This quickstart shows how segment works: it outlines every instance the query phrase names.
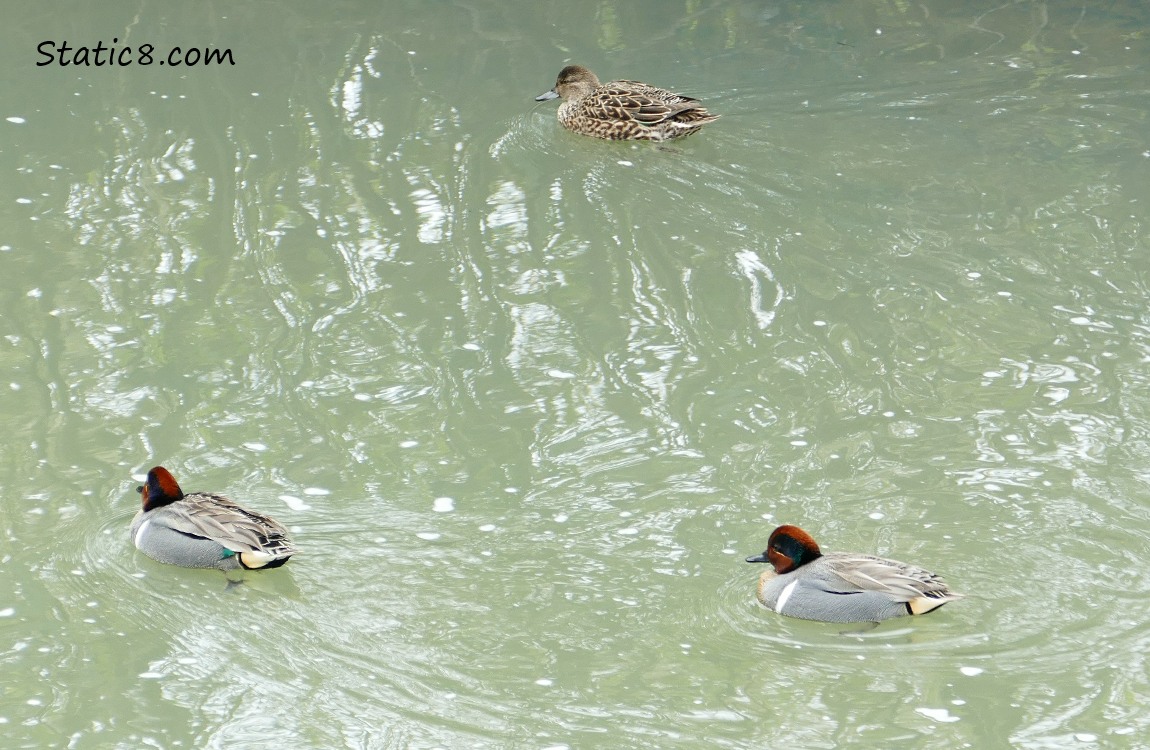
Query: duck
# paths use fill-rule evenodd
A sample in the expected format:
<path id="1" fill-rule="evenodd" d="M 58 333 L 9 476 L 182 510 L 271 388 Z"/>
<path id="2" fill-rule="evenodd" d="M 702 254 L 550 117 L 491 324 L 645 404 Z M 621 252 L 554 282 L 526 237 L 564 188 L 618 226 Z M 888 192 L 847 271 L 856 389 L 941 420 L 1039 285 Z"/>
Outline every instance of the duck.
<path id="1" fill-rule="evenodd" d="M 540 102 L 562 97 L 563 101 L 558 110 L 558 119 L 565 128 L 579 134 L 610 140 L 638 140 L 663 141 L 689 136 L 720 117 L 702 107 L 698 100 L 638 81 L 620 80 L 601 83 L 593 72 L 581 65 L 569 65 L 560 70 L 554 87 L 534 99 Z"/>
<path id="2" fill-rule="evenodd" d="M 772 567 L 761 574 L 757 588 L 757 598 L 766 607 L 779 614 L 802 619 L 834 623 L 852 623 L 877 622 L 902 616 L 926 614 L 964 596 L 951 590 L 939 576 L 914 565 L 862 553 L 832 552 L 826 554 L 806 531 L 794 525 L 781 525 L 771 533 L 766 550 L 762 554 L 746 558 L 747 563 L 769 563 Z"/>
<path id="3" fill-rule="evenodd" d="M 190 568 L 215 568 L 223 571 L 269 569 L 282 566 L 297 550 L 285 527 L 271 518 L 246 509 L 224 495 L 202 492 L 184 493 L 170 472 L 160 465 L 148 470 L 146 484 L 136 488 L 142 497 L 142 506 L 133 519 L 130 528 L 132 543 L 144 554 L 160 562 Z"/>

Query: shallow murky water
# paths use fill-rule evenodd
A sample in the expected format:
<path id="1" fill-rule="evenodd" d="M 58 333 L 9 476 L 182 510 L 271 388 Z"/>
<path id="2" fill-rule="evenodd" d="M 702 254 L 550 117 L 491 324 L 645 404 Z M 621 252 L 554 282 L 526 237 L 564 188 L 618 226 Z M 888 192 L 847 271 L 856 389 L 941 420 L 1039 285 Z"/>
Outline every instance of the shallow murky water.
<path id="1" fill-rule="evenodd" d="M 13 9 L 0 34 L 7 78 L 0 131 L 0 423 L 6 433 L 0 477 L 0 730 L 6 748 L 1147 747 L 1147 560 L 1150 547 L 1147 203 L 1150 199 L 1149 11 L 1141 4 L 865 2 L 816 4 L 302 3 Z M 743 563 L 782 521 L 803 525 L 825 545 L 911 559 L 939 572 L 969 597 L 932 615 L 861 630 L 778 618 L 753 602 L 756 569 Z M 126 539 L 143 471 L 161 462 L 190 490 L 220 490 L 290 526 L 302 550 L 287 566 L 228 589 L 221 574 L 156 565 Z M 553 103 L 532 102 L 567 61 L 695 94 L 723 118 L 688 140 L 665 147 L 599 142 L 560 130 Z M 232 48 L 236 66 L 36 66 L 42 40 L 92 45 L 115 37 L 120 45 Z"/>

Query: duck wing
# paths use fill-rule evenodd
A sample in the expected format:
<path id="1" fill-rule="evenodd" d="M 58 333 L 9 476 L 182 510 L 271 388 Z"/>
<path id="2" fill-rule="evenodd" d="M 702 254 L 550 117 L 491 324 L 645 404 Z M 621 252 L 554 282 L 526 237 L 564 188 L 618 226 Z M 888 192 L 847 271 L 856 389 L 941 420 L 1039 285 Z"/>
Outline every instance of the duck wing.
<path id="1" fill-rule="evenodd" d="M 294 554 L 295 548 L 286 529 L 280 524 L 272 519 L 241 507 L 225 496 L 206 493 L 186 494 L 183 500 L 164 507 L 163 523 L 177 532 L 191 536 L 211 539 L 228 549 L 238 553 L 249 552 L 263 552 L 279 557 Z"/>
<path id="2" fill-rule="evenodd" d="M 698 100 L 634 81 L 614 81 L 599 88 L 584 104 L 601 119 L 618 120 L 631 120 L 646 126 L 654 126 L 694 110 L 699 110 L 706 115 Z"/>
<path id="3" fill-rule="evenodd" d="M 958 598 L 939 576 L 916 566 L 876 556 L 848 553 L 832 553 L 823 556 L 829 570 L 848 587 L 855 592 L 867 591 L 883 593 L 897 601 L 908 602 L 923 596 L 940 599 Z"/>

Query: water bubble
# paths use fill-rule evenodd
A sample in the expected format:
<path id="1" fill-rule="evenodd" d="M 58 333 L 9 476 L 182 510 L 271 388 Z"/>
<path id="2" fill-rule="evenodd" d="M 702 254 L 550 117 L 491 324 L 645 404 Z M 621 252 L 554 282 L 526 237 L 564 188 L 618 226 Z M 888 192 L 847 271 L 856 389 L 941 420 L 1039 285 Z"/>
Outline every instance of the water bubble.
<path id="1" fill-rule="evenodd" d="M 930 708 L 920 707 L 915 709 L 916 712 L 933 720 L 944 723 L 958 722 L 960 717 L 953 716 L 946 708 Z"/>
<path id="2" fill-rule="evenodd" d="M 286 495 L 280 495 L 278 499 L 282 501 L 291 509 L 297 511 L 303 511 L 308 510 L 312 507 L 296 496 Z"/>

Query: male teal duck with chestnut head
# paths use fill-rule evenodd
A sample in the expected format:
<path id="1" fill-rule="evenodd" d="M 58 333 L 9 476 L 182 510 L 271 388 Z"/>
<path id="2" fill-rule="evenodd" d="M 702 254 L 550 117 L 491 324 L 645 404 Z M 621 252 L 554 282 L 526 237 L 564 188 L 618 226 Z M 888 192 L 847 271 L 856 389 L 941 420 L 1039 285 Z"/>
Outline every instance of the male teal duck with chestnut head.
<path id="1" fill-rule="evenodd" d="M 275 568 L 284 564 L 296 551 L 287 530 L 273 519 L 243 508 L 223 495 L 198 492 L 185 494 L 167 469 L 158 465 L 148 472 L 146 484 L 137 488 L 142 497 L 142 506 L 131 523 L 130 536 L 135 546 L 146 555 L 160 562 L 191 568 L 216 568 L 222 570 Z"/>
<path id="2" fill-rule="evenodd" d="M 823 553 L 811 535 L 796 526 L 784 525 L 775 529 L 769 537 L 767 548 L 762 554 L 746 558 L 749 563 L 769 563 L 772 567 L 761 574 L 757 589 L 757 597 L 764 606 L 780 614 L 803 619 L 837 623 L 876 622 L 901 616 L 925 614 L 964 596 L 952 591 L 940 577 L 917 566 L 866 554 L 838 552 Z"/>
<path id="3" fill-rule="evenodd" d="M 536 102 L 559 98 L 564 99 L 558 110 L 558 119 L 563 126 L 575 133 L 610 140 L 640 140 L 663 141 L 688 136 L 719 117 L 710 113 L 695 99 L 637 81 L 623 80 L 601 83 L 593 71 L 578 65 L 568 65 L 560 71 L 554 88 L 536 97 Z"/>

